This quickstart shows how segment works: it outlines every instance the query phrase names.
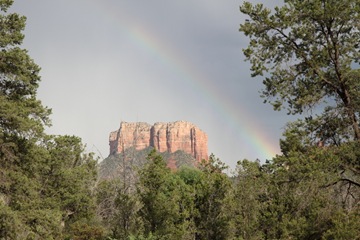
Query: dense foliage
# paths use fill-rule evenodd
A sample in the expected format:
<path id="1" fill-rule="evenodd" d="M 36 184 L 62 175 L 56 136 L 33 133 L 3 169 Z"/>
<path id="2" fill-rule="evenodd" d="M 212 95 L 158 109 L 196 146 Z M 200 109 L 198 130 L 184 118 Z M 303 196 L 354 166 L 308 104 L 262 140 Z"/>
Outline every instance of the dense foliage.
<path id="1" fill-rule="evenodd" d="M 269 9 L 245 2 L 240 10 L 250 17 L 240 28 L 250 39 L 250 44 L 244 53 L 251 63 L 254 76 L 266 73 L 264 96 L 278 108 L 286 104 L 290 113 L 300 113 L 309 108 L 320 106 L 324 112 L 316 111 L 317 115 L 307 114 L 306 118 L 288 124 L 280 144 L 282 153 L 263 164 L 245 159 L 238 162 L 237 169 L 231 178 L 223 172 L 227 167 L 213 155 L 206 161 L 196 164 L 186 155 L 175 170 L 170 170 L 164 160 L 169 154 L 161 154 L 149 149 L 140 153 L 131 148 L 105 161 L 111 169 L 120 169 L 119 174 L 98 177 L 98 165 L 92 154 L 85 153 L 84 146 L 79 138 L 74 136 L 48 136 L 43 129 L 50 124 L 50 110 L 42 105 L 36 96 L 39 80 L 39 68 L 28 55 L 26 50 L 19 47 L 23 39 L 22 31 L 25 26 L 25 18 L 15 13 L 8 13 L 12 0 L 0 0 L 0 235 L 0 239 L 70 239 L 145 240 L 178 239 L 190 240 L 245 239 L 360 239 L 360 169 L 359 100 L 360 92 L 358 76 L 359 8 L 360 2 L 353 0 L 339 1 L 331 0 L 287 1 L 272 14 Z"/>
<path id="2" fill-rule="evenodd" d="M 357 239 L 360 234 L 358 226 L 360 219 L 359 197 L 360 197 L 359 175 L 345 169 L 349 162 L 356 162 L 360 157 L 360 147 L 357 141 L 339 146 L 320 148 L 316 146 L 303 146 L 299 149 L 295 148 L 277 157 L 263 165 L 256 161 L 243 160 L 239 161 L 235 175 L 231 178 L 223 173 L 224 166 L 219 160 L 212 156 L 208 162 L 204 162 L 196 168 L 183 167 L 174 172 L 169 170 L 161 156 L 153 150 L 148 156 L 148 162 L 139 172 L 139 180 L 136 184 L 136 191 L 124 193 L 123 185 L 114 180 L 102 182 L 104 188 L 99 187 L 104 196 L 116 197 L 122 201 L 111 209 L 116 213 L 108 225 L 109 235 L 115 239 L 310 239 Z M 118 188 L 117 192 L 109 188 L 112 182 Z M 301 140 L 293 142 L 294 146 L 301 146 Z M 286 131 L 287 139 L 293 139 L 290 132 Z"/>
<path id="3" fill-rule="evenodd" d="M 257 182 L 259 196 L 252 196 L 258 199 L 257 212 L 253 212 L 248 216 L 257 221 L 255 226 L 249 225 L 250 230 L 263 227 L 260 238 L 273 239 L 358 239 L 360 235 L 359 229 L 355 226 L 360 222 L 359 214 L 360 186 L 360 157 L 359 152 L 360 142 L 359 119 L 360 115 L 359 100 L 360 93 L 359 82 L 360 1 L 354 0 L 339 1 L 329 0 L 285 0 L 284 5 L 275 8 L 273 13 L 262 4 L 252 4 L 246 1 L 239 9 L 249 17 L 240 27 L 240 31 L 250 38 L 250 43 L 244 51 L 245 57 L 251 62 L 252 76 L 263 76 L 264 89 L 262 96 L 272 103 L 276 110 L 286 106 L 290 114 L 305 114 L 305 118 L 288 124 L 281 143 L 282 155 L 262 166 L 247 162 L 242 162 L 242 176 L 251 170 L 254 179 L 262 178 L 261 183 Z M 246 181 L 254 182 L 246 177 Z"/>
<path id="4" fill-rule="evenodd" d="M 359 118 L 360 104 L 359 100 L 360 72 L 358 66 L 360 59 L 360 2 L 356 0 L 337 1 L 333 0 L 312 0 L 308 1 L 296 0 L 284 0 L 285 4 L 281 7 L 276 7 L 273 14 L 261 4 L 253 5 L 247 1 L 239 9 L 250 18 L 240 26 L 240 31 L 250 38 L 250 44 L 244 51 L 245 56 L 250 61 L 253 76 L 265 76 L 263 82 L 265 86 L 263 96 L 272 103 L 275 109 L 287 106 L 288 111 L 293 114 L 302 113 L 306 110 L 317 108 L 317 112 L 323 109 L 322 114 L 313 119 L 312 123 L 317 138 L 324 142 L 336 144 L 345 139 L 360 139 Z"/>
<path id="5" fill-rule="evenodd" d="M 71 136 L 49 136 L 44 133 L 44 127 L 50 125 L 49 116 L 50 110 L 42 105 L 36 97 L 37 90 L 40 79 L 39 74 L 40 69 L 28 55 L 26 50 L 19 47 L 24 37 L 22 31 L 25 26 L 25 18 L 15 13 L 6 13 L 13 1 L 7 0 L 0 0 L 0 8 L 2 12 L 0 16 L 0 166 L 0 239 L 57 239 L 73 235 L 73 224 L 85 224 L 95 214 L 95 207 L 91 192 L 96 179 L 96 162 L 92 156 L 83 153 L 84 148 L 79 138 Z"/>

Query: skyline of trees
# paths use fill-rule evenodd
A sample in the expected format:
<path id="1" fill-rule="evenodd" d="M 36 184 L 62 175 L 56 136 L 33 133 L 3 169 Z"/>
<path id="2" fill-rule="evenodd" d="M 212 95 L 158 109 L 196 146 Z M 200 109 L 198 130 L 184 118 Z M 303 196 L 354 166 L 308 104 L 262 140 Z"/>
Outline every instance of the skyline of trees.
<path id="1" fill-rule="evenodd" d="M 246 2 L 239 9 L 251 18 L 239 27 L 251 40 L 245 54 L 251 63 L 254 76 L 261 75 L 266 71 L 264 97 L 272 103 L 276 109 L 286 105 L 290 113 L 296 114 L 319 105 L 324 111 L 287 124 L 280 145 L 282 153 L 264 163 L 244 159 L 238 162 L 236 172 L 231 177 L 224 173 L 227 167 L 214 155 L 197 165 L 184 164 L 175 171 L 168 169 L 161 154 L 152 149 L 145 157 L 140 154 L 142 164 L 135 167 L 125 163 L 126 159 L 134 160 L 135 151 L 131 151 L 118 165 L 133 167 L 131 173 L 124 169 L 124 175 L 108 179 L 98 179 L 99 164 L 92 153 L 86 153 L 84 145 L 79 137 L 47 135 L 43 129 L 50 125 L 50 110 L 36 98 L 40 80 L 39 68 L 21 46 L 26 18 L 7 11 L 13 0 L 0 0 L 0 232 L 0 239 L 73 239 L 114 240 L 118 239 L 141 240 L 182 239 L 186 240 L 221 239 L 360 239 L 360 148 L 358 96 L 360 92 L 357 66 L 360 50 L 356 44 L 360 37 L 360 1 L 348 0 L 342 2 L 331 0 L 287 1 L 272 14 L 260 4 L 256 5 Z"/>

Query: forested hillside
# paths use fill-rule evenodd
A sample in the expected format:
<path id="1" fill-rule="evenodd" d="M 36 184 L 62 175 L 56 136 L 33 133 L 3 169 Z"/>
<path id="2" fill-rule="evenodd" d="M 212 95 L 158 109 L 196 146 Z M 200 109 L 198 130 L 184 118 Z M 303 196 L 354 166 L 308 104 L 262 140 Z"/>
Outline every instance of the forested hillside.
<path id="1" fill-rule="evenodd" d="M 360 32 L 360 2 L 355 0 L 337 1 L 328 0 L 286 1 L 284 6 L 275 9 L 274 13 L 260 5 L 255 5 L 245 2 L 239 9 L 250 18 L 240 26 L 240 31 L 250 38 L 249 47 L 243 51 L 252 65 L 253 76 L 264 77 L 263 97 L 277 109 L 286 108 L 290 114 L 299 114 L 299 120 L 288 124 L 285 129 L 283 138 L 280 142 L 282 153 L 263 163 L 257 160 L 244 159 L 238 162 L 236 170 L 231 176 L 224 173 L 226 166 L 212 154 L 209 159 L 193 166 L 186 164 L 173 171 L 169 168 L 161 155 L 154 150 L 138 155 L 142 164 L 130 165 L 131 153 L 121 158 L 108 160 L 115 167 L 122 164 L 122 174 L 109 178 L 99 178 L 99 165 L 93 154 L 84 152 L 85 146 L 77 136 L 55 136 L 46 134 L 44 129 L 51 126 L 50 109 L 44 106 L 36 96 L 40 81 L 40 69 L 21 46 L 26 18 L 10 11 L 12 0 L 0 0 L 0 233 L 0 239 L 8 240 L 37 239 L 116 240 L 205 239 L 360 239 L 360 135 L 358 118 L 360 113 L 360 73 L 358 69 Z"/>

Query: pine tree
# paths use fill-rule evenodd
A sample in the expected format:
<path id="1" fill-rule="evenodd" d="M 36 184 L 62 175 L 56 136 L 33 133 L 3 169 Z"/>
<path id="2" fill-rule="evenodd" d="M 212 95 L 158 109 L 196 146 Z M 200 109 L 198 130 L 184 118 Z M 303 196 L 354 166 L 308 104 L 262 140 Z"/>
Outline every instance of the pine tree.
<path id="1" fill-rule="evenodd" d="M 92 192 L 96 176 L 96 162 L 91 154 L 84 154 L 84 147 L 79 138 L 66 136 L 62 137 L 47 136 L 44 132 L 44 128 L 50 125 L 50 109 L 42 105 L 41 101 L 37 99 L 37 91 L 40 80 L 39 73 L 40 69 L 29 56 L 26 50 L 20 48 L 24 36 L 22 32 L 25 27 L 26 18 L 15 13 L 8 13 L 13 0 L 0 0 L 0 140 L 0 239 L 59 239 L 71 228 L 71 224 L 80 221 L 90 221 L 94 211 Z"/>

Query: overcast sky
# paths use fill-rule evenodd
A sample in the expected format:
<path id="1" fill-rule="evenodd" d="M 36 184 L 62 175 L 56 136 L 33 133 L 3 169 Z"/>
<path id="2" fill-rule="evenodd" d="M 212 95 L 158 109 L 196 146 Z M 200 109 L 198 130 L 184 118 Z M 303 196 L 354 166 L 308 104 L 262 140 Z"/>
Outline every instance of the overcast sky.
<path id="1" fill-rule="evenodd" d="M 248 39 L 238 31 L 239 25 L 247 18 L 238 11 L 242 1 L 230 0 L 189 0 L 176 1 L 156 0 L 149 1 L 119 0 L 63 0 L 59 1 L 39 0 L 16 0 L 11 10 L 27 16 L 27 23 L 23 47 L 27 49 L 30 55 L 41 68 L 42 81 L 38 93 L 39 99 L 53 110 L 52 119 L 53 125 L 48 133 L 76 135 L 81 137 L 89 150 L 107 157 L 109 153 L 108 138 L 110 132 L 118 129 L 120 121 L 133 122 L 137 121 L 150 123 L 183 120 L 190 121 L 208 134 L 208 150 L 233 168 L 238 160 L 246 158 L 252 160 L 259 159 L 263 161 L 279 151 L 279 142 L 285 123 L 289 120 L 285 112 L 276 112 L 259 97 L 259 92 L 262 88 L 261 79 L 250 78 L 249 63 L 244 61 L 242 50 L 248 43 Z M 273 4 L 280 1 L 270 1 Z"/>

